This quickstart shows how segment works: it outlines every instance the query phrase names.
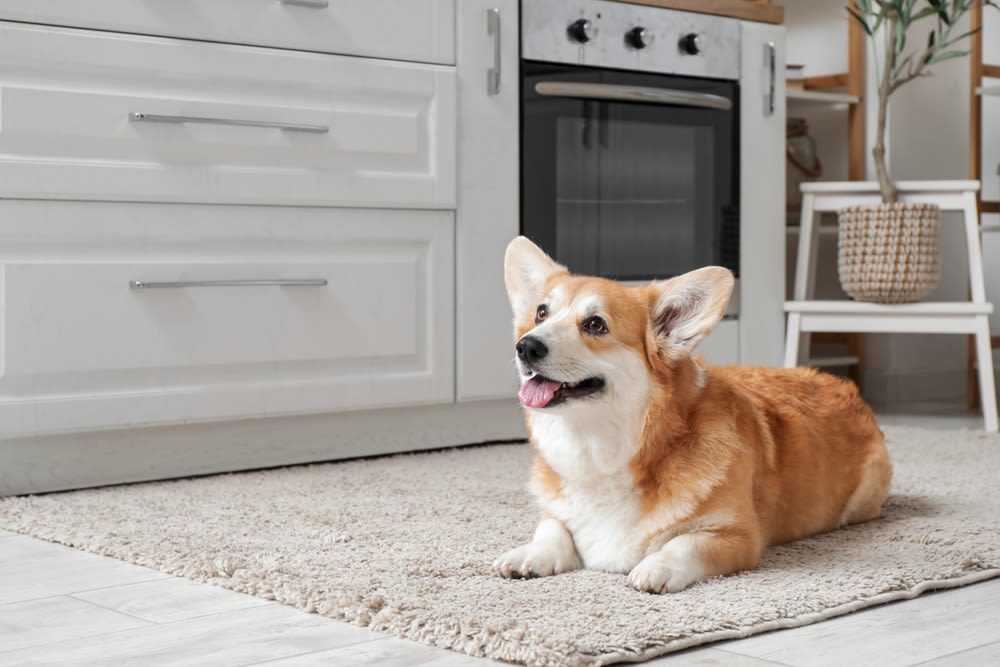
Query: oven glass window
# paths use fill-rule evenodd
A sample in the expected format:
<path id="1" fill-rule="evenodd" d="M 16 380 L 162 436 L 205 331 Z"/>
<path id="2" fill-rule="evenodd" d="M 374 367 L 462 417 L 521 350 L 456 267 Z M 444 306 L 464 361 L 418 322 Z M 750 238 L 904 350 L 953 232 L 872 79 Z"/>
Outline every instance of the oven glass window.
<path id="1" fill-rule="evenodd" d="M 522 127 L 522 231 L 573 271 L 629 281 L 668 277 L 709 264 L 723 265 L 738 272 L 738 196 L 734 171 L 738 165 L 735 112 L 682 106 L 538 95 L 534 85 L 541 81 L 565 81 L 694 90 L 736 98 L 734 83 L 590 70 L 526 63 Z"/>

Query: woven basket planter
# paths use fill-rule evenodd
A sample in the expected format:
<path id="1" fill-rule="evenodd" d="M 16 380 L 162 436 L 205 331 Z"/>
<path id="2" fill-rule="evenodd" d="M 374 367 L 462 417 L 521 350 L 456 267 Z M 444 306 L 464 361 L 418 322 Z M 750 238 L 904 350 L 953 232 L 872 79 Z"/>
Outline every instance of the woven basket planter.
<path id="1" fill-rule="evenodd" d="M 938 284 L 940 277 L 940 213 L 937 205 L 896 203 L 877 206 L 855 206 L 839 210 L 838 265 L 840 282 L 847 294 L 857 300 L 880 303 L 904 303 L 917 301 L 929 294 Z"/>

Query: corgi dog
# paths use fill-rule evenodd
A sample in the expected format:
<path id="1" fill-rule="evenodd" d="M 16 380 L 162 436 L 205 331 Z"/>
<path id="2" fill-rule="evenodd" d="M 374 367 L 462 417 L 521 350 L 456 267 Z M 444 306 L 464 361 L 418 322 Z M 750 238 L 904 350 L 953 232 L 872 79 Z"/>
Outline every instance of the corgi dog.
<path id="1" fill-rule="evenodd" d="M 882 432 L 852 383 L 807 368 L 703 367 L 691 352 L 723 317 L 735 282 L 727 268 L 707 267 L 670 279 L 632 288 L 607 279 L 572 275 L 526 238 L 518 237 L 507 246 L 504 276 L 514 319 L 516 362 L 521 379 L 519 395 L 535 457 L 529 483 L 542 514 L 531 541 L 498 557 L 492 571 L 508 579 L 548 576 L 585 568 L 624 574 L 634 589 L 655 593 L 676 592 L 701 579 L 755 568 L 764 548 L 878 517 L 893 475 Z"/>

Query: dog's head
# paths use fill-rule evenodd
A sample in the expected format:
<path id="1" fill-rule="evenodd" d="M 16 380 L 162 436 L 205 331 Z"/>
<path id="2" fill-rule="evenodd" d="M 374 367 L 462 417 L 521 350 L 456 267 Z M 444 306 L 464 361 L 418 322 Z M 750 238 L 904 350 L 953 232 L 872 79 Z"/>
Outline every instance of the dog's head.
<path id="1" fill-rule="evenodd" d="M 648 395 L 651 378 L 664 382 L 678 364 L 690 361 L 690 352 L 716 326 L 724 314 L 734 285 L 732 274 L 722 267 L 706 267 L 671 279 L 633 288 L 602 278 L 574 276 L 525 237 L 517 237 L 508 246 L 505 259 L 505 280 L 514 320 L 516 362 L 523 382 L 518 395 L 524 406 L 533 409 L 585 409 L 594 401 L 632 401 Z"/>

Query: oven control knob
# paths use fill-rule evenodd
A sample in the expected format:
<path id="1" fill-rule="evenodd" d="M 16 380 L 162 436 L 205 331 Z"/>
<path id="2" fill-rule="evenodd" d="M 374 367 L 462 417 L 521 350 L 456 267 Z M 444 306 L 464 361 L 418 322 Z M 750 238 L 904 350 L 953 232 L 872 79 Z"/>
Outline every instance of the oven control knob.
<path id="1" fill-rule="evenodd" d="M 689 33 L 682 37 L 679 45 L 681 50 L 685 53 L 691 55 L 695 55 L 701 52 L 701 41 L 699 35 L 695 33 Z"/>
<path id="2" fill-rule="evenodd" d="M 626 42 L 635 49 L 642 49 L 651 45 L 654 40 L 654 33 L 650 30 L 643 27 L 634 27 L 626 33 Z"/>
<path id="3" fill-rule="evenodd" d="M 581 44 L 586 43 L 596 38 L 598 31 L 597 27 L 588 19 L 580 19 L 572 23 L 568 28 L 568 32 L 570 39 Z"/>

